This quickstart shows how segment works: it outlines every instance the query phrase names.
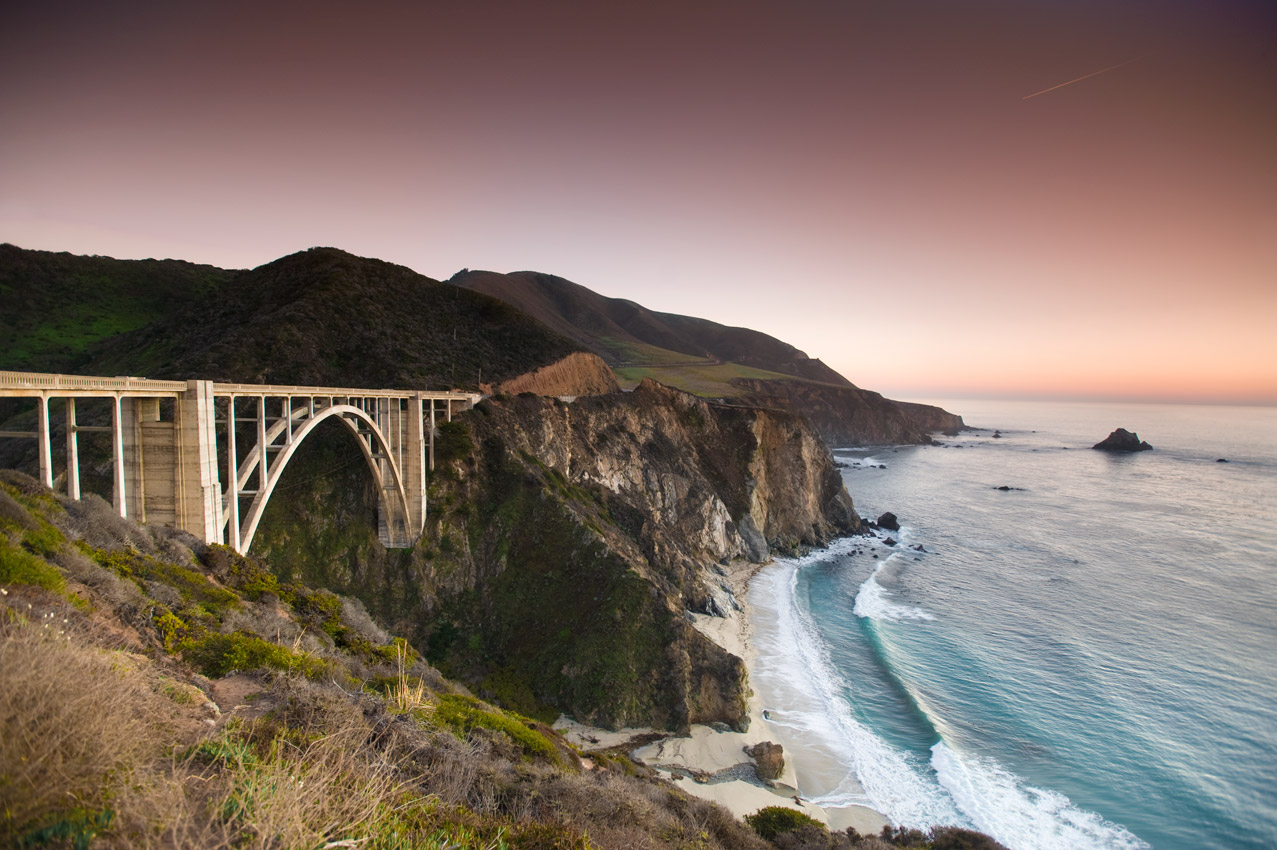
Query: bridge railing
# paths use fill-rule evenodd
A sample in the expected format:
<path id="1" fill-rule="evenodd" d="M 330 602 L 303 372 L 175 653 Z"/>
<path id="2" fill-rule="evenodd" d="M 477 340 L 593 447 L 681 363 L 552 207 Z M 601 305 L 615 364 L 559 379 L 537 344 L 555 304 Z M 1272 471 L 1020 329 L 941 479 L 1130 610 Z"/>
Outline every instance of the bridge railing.
<path id="1" fill-rule="evenodd" d="M 157 380 L 135 377 L 90 377 L 73 375 L 0 371 L 0 391 L 7 395 L 16 394 L 8 391 L 33 390 L 38 391 L 55 391 L 60 390 L 152 393 L 156 392 L 166 394 L 182 392 L 187 389 L 187 383 L 182 381 Z"/>

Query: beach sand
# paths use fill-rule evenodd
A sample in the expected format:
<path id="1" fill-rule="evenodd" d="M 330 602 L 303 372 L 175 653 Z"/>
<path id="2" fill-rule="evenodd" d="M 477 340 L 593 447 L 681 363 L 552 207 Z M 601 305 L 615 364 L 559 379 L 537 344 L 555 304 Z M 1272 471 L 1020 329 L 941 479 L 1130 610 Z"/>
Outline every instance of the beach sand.
<path id="1" fill-rule="evenodd" d="M 634 750 L 634 757 L 665 775 L 689 794 L 719 803 L 741 818 L 768 806 L 786 806 L 802 812 L 838 831 L 851 827 L 863 834 L 877 834 L 887 822 L 885 817 L 871 808 L 855 805 L 826 809 L 799 798 L 801 762 L 795 766 L 794 754 L 786 749 L 784 772 L 771 788 L 754 779 L 752 761 L 743 749 L 765 741 L 777 741 L 764 718 L 761 696 L 751 691 L 748 701 L 750 723 L 747 732 L 720 731 L 705 725 L 692 726 L 690 737 L 668 737 Z M 742 610 L 724 618 L 695 614 L 695 627 L 721 647 L 743 659 L 752 675 L 755 657 L 751 642 L 752 631 L 747 595 L 749 581 L 762 566 L 746 562 L 737 562 L 725 568 L 734 595 Z M 584 750 L 613 747 L 652 733 L 651 729 L 628 729 L 612 732 L 586 727 L 563 718 L 554 727 Z M 717 774 L 721 771 L 729 772 L 702 783 L 691 777 Z M 749 778 L 730 778 L 738 773 Z"/>

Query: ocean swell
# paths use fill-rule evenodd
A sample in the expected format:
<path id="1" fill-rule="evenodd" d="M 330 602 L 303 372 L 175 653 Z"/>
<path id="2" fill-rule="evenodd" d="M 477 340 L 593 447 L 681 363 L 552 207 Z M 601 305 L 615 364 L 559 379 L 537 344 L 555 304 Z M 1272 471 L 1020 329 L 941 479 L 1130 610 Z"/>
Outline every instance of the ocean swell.
<path id="1" fill-rule="evenodd" d="M 1077 808 L 1062 794 L 1030 786 L 991 759 L 961 756 L 941 740 L 932 747 L 932 764 L 940 783 L 976 827 L 1014 850 L 1148 850 L 1149 845 L 1128 831 L 1091 812 Z"/>
<path id="2" fill-rule="evenodd" d="M 862 584 L 855 600 L 854 613 L 859 617 L 888 622 L 919 621 L 934 621 L 936 616 L 918 607 L 905 605 L 892 601 L 891 594 L 878 581 L 879 576 L 891 559 L 878 565 L 874 571 Z"/>
<path id="3" fill-rule="evenodd" d="M 866 804 L 883 813 L 894 824 L 923 829 L 946 825 L 974 828 L 989 834 L 1013 850 L 1147 850 L 1150 846 L 1127 830 L 1073 804 L 1064 794 L 1031 786 L 992 759 L 965 755 L 945 742 L 943 711 L 923 704 L 903 680 L 899 682 L 940 741 L 931 746 L 929 763 L 917 754 L 896 748 L 857 717 L 853 702 L 856 688 L 864 683 L 848 682 L 834 663 L 819 627 L 799 600 L 800 572 L 805 565 L 836 563 L 866 541 L 862 538 L 836 541 L 831 547 L 801 559 L 780 560 L 755 576 L 750 595 L 756 618 L 755 647 L 758 652 L 754 680 L 771 711 L 769 722 L 793 734 L 786 741 L 787 751 L 796 744 L 840 765 L 844 773 L 813 788 L 800 774 L 801 791 L 815 804 L 826 807 Z M 890 591 L 877 581 L 900 560 L 895 554 L 875 568 L 856 593 L 854 615 L 877 622 L 898 623 L 936 620 L 930 612 L 892 600 Z M 881 653 L 875 653 L 892 678 L 900 677 Z"/>

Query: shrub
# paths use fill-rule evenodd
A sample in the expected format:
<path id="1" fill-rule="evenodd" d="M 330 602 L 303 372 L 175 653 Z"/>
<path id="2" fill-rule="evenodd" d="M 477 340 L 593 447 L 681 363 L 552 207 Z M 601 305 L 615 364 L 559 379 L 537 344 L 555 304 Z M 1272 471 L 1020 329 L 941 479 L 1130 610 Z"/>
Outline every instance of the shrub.
<path id="1" fill-rule="evenodd" d="M 460 736 L 464 736 L 476 729 L 487 729 L 505 734 L 526 756 L 539 758 L 561 766 L 563 762 L 553 743 L 544 735 L 529 726 L 531 721 L 503 711 L 485 706 L 482 702 L 472 697 L 457 695 L 445 695 L 439 699 L 434 716 L 438 723 Z"/>
<path id="2" fill-rule="evenodd" d="M 65 594 L 66 586 L 64 577 L 57 569 L 39 557 L 10 544 L 4 535 L 0 533 L 0 584 L 17 584 L 34 585 L 59 594 Z"/>
<path id="3" fill-rule="evenodd" d="M 101 565 L 113 570 L 122 577 L 133 580 L 143 591 L 147 590 L 146 582 L 156 582 L 173 588 L 184 601 L 191 602 L 208 610 L 215 610 L 240 606 L 239 597 L 233 592 L 213 583 L 205 574 L 174 563 L 163 561 L 148 555 L 126 549 L 108 551 L 97 549 L 81 544 L 84 551 Z"/>
<path id="4" fill-rule="evenodd" d="M 438 424 L 437 431 L 434 441 L 434 456 L 437 465 L 445 465 L 469 455 L 473 450 L 473 442 L 469 428 L 464 422 L 455 420 Z"/>
<path id="5" fill-rule="evenodd" d="M 780 806 L 768 806 L 745 818 L 746 823 L 762 837 L 770 841 L 782 834 L 807 826 L 814 826 L 822 830 L 825 829 L 822 824 L 809 816 L 791 808 Z"/>
<path id="6" fill-rule="evenodd" d="M 213 634 L 198 640 L 187 640 L 181 646 L 183 658 L 198 667 L 203 674 L 215 678 L 223 677 L 233 671 L 248 671 L 266 668 L 300 673 L 310 678 L 321 678 L 332 671 L 329 662 L 304 652 L 295 652 L 244 632 L 237 632 L 229 635 Z"/>

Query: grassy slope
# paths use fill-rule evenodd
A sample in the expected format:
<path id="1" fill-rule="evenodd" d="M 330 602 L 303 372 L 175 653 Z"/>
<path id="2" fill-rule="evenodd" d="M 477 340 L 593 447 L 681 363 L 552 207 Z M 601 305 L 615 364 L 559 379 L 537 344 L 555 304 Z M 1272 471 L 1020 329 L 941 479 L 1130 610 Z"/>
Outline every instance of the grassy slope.
<path id="1" fill-rule="evenodd" d="M 754 330 L 726 326 L 703 319 L 653 311 L 629 300 L 608 298 L 557 276 L 531 272 L 504 274 L 466 271 L 455 276 L 448 282 L 498 297 L 574 339 L 603 357 L 626 380 L 648 376 L 703 395 L 730 396 L 740 394 L 728 384 L 729 372 L 706 375 L 701 368 L 704 363 L 738 365 L 753 377 L 810 380 L 840 386 L 851 386 L 841 375 L 786 343 Z M 661 368 L 660 373 L 640 370 Z M 683 377 L 684 370 L 697 372 Z"/>
<path id="2" fill-rule="evenodd" d="M 168 529 L 140 527 L 119 518 L 102 501 L 64 502 L 19 473 L 0 473 L 0 844 L 21 847 L 152 848 L 358 847 L 382 850 L 588 850 L 592 848 L 664 847 L 703 850 L 779 847 L 944 850 L 999 850 L 984 837 L 960 831 L 873 837 L 833 834 L 784 812 L 765 810 L 747 827 L 717 806 L 689 796 L 620 753 L 590 752 L 588 761 L 547 726 L 471 698 L 423 663 L 403 640 L 391 639 L 353 602 L 301 585 L 282 584 L 259 564 L 220 547 L 202 547 Z"/>

